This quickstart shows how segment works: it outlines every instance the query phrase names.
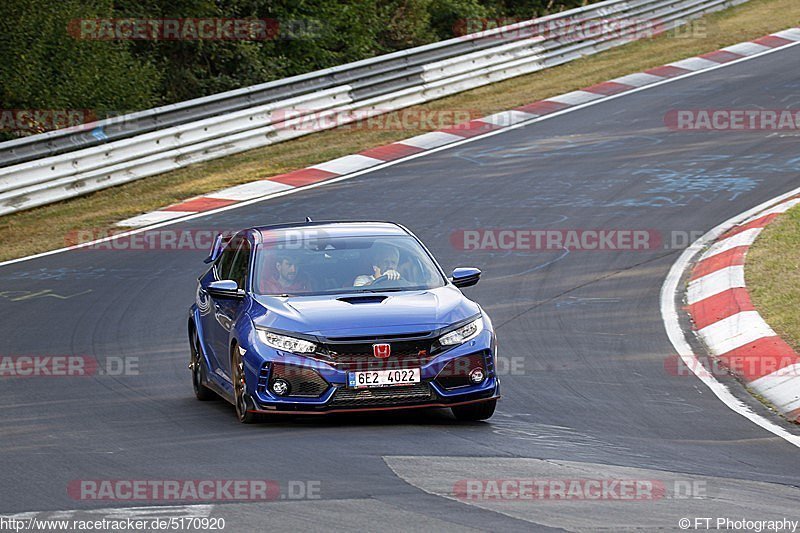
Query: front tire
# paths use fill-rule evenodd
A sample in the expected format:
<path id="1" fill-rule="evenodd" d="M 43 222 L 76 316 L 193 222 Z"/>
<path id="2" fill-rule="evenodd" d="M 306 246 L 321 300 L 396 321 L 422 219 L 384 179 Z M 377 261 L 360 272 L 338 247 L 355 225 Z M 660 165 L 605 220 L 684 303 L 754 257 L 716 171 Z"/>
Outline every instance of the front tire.
<path id="1" fill-rule="evenodd" d="M 452 407 L 451 410 L 455 418 L 460 421 L 476 421 L 487 420 L 494 414 L 497 402 L 497 400 L 493 399 L 488 401 Z"/>
<path id="2" fill-rule="evenodd" d="M 205 366 L 201 354 L 201 350 L 199 342 L 199 337 L 196 329 L 193 329 L 190 341 L 191 354 L 190 367 L 192 374 L 192 383 L 194 392 L 197 399 L 201 401 L 208 401 L 217 398 L 217 395 L 210 389 L 203 384 L 207 382 Z"/>
<path id="3" fill-rule="evenodd" d="M 251 411 L 254 407 L 250 398 L 246 391 L 246 387 L 243 358 L 238 345 L 233 345 L 232 350 L 231 365 L 233 377 L 234 391 L 236 414 L 239 421 L 244 424 L 251 424 L 257 422 L 260 418 L 258 414 Z"/>

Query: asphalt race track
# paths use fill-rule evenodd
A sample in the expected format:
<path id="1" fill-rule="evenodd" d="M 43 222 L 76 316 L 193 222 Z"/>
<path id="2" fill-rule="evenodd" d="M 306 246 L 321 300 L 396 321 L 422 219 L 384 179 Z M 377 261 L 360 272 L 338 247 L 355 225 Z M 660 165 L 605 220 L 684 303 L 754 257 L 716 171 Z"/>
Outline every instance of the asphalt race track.
<path id="1" fill-rule="evenodd" d="M 630 251 L 465 251 L 451 244 L 451 234 L 463 229 L 651 229 L 665 236 L 703 233 L 732 216 L 800 185 L 799 133 L 667 131 L 663 116 L 672 109 L 725 108 L 797 109 L 800 105 L 800 47 L 791 48 L 652 88 L 336 183 L 170 226 L 163 229 L 225 229 L 313 218 L 393 220 L 408 226 L 428 245 L 447 271 L 458 265 L 484 269 L 482 282 L 464 292 L 488 310 L 498 331 L 500 357 L 507 362 L 497 414 L 487 423 L 457 423 L 446 411 L 326 418 L 280 419 L 254 426 L 240 426 L 227 402 L 200 403 L 193 398 L 188 368 L 187 313 L 206 251 L 76 250 L 0 267 L 2 355 L 87 355 L 102 361 L 111 356 L 138 361 L 138 375 L 0 379 L 0 407 L 4 424 L 0 446 L 0 514 L 78 509 L 77 517 L 111 507 L 172 506 L 163 512 L 186 513 L 179 502 L 112 502 L 74 499 L 66 491 L 71 480 L 260 479 L 318 482 L 319 499 L 213 503 L 194 509 L 205 516 L 225 517 L 228 531 L 280 528 L 495 530 L 635 528 L 677 530 L 680 517 L 800 519 L 800 450 L 728 409 L 693 375 L 673 375 L 667 362 L 673 353 L 660 315 L 659 291 L 680 247 Z M 516 478 L 583 479 L 609 477 L 658 480 L 670 487 L 676 482 L 702 487 L 702 499 L 667 498 L 629 502 L 461 501 L 451 495 L 458 480 Z M 748 397 L 736 382 L 727 382 L 736 394 L 796 435 L 800 429 L 777 420 Z"/>

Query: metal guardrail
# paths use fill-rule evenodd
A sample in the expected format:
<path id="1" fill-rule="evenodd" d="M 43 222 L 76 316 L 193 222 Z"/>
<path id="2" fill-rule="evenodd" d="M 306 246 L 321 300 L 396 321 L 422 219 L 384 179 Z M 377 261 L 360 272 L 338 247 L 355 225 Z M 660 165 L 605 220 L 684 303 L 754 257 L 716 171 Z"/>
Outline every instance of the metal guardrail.
<path id="1" fill-rule="evenodd" d="M 279 142 L 323 129 L 318 123 L 331 118 L 330 127 L 409 106 L 564 63 L 631 41 L 642 31 L 641 22 L 651 22 L 664 32 L 704 13 L 743 3 L 748 0 L 610 0 L 533 20 L 268 83 L 157 108 L 87 125 L 78 131 L 60 130 L 0 143 L 0 215 L 35 207 L 204 161 Z M 566 30 L 550 37 L 537 33 L 544 23 L 563 24 Z M 581 35 L 589 22 L 597 22 L 603 28 L 590 38 Z M 609 27 L 602 22 L 610 20 L 624 23 Z"/>

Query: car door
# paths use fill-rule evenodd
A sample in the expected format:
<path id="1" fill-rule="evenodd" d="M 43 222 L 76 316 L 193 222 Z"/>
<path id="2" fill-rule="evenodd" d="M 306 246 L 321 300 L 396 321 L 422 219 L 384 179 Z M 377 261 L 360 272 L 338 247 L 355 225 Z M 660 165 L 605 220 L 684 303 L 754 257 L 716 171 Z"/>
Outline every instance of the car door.
<path id="1" fill-rule="evenodd" d="M 221 333 L 217 318 L 217 303 L 207 291 L 209 283 L 227 278 L 234 259 L 239 247 L 240 241 L 232 238 L 228 242 L 212 266 L 199 280 L 197 299 L 197 306 L 200 312 L 200 322 L 203 333 L 202 342 L 210 363 L 209 374 L 215 377 L 220 376 L 217 372 L 221 365 L 220 361 L 229 358 L 227 353 L 217 354 L 220 343 L 217 338 Z"/>
<path id="2" fill-rule="evenodd" d="M 217 298 L 212 297 L 214 312 L 214 332 L 211 336 L 219 367 L 226 377 L 230 378 L 230 348 L 231 332 L 241 315 L 246 309 L 246 303 L 247 299 Z M 236 281 L 240 289 L 247 290 L 247 284 L 253 246 L 245 234 L 240 237 L 234 238 L 236 249 L 229 262 L 221 260 L 220 268 L 218 272 L 219 279 L 226 279 Z"/>

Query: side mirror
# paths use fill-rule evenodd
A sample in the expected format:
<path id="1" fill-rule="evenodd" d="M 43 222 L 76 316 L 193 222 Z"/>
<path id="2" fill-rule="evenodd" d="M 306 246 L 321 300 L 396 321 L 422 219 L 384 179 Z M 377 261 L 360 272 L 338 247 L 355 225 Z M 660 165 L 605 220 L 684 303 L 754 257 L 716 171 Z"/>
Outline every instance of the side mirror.
<path id="1" fill-rule="evenodd" d="M 244 291 L 238 288 L 238 286 L 236 282 L 232 280 L 217 280 L 219 281 L 214 281 L 209 284 L 207 290 L 212 297 L 224 299 L 240 299 L 244 297 Z"/>
<path id="2" fill-rule="evenodd" d="M 481 275 L 481 269 L 470 267 L 460 267 L 453 270 L 451 280 L 454 285 L 460 288 L 472 286 L 479 282 Z"/>

